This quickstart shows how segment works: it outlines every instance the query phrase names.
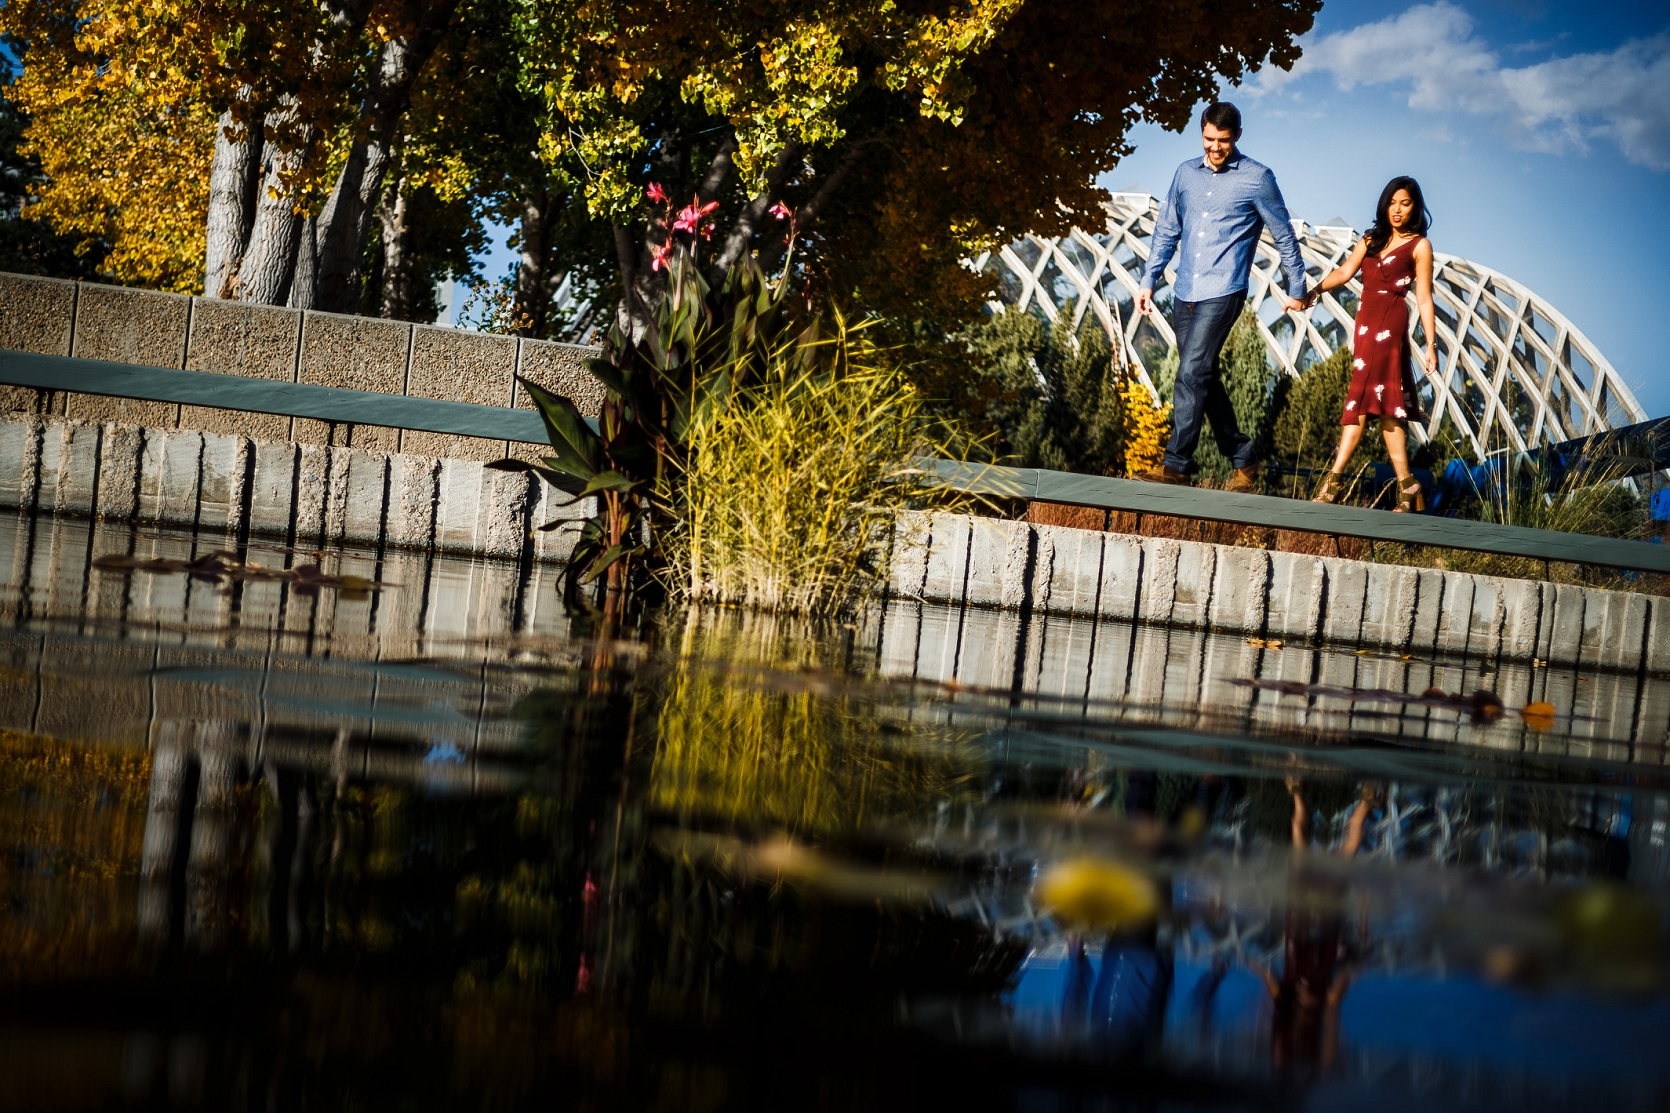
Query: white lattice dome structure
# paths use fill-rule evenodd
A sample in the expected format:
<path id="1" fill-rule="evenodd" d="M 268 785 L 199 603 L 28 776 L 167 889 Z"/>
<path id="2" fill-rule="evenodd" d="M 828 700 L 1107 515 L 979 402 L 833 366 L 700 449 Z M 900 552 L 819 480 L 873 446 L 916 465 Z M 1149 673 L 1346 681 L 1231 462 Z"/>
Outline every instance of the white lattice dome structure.
<path id="1" fill-rule="evenodd" d="M 1507 276 L 1462 258 L 1435 252 L 1434 296 L 1444 397 L 1434 400 L 1432 383 L 1417 373 L 1427 425 L 1411 427 L 1422 442 L 1435 435 L 1446 417 L 1481 457 L 1496 450 L 1520 451 L 1647 420 L 1632 393 L 1595 346 L 1556 309 Z M 1144 192 L 1114 194 L 1106 230 L 1096 234 L 1077 229 L 1059 240 L 1030 236 L 973 260 L 977 268 L 998 275 L 1002 289 L 993 311 L 1009 304 L 1052 321 L 1071 303 L 1076 327 L 1091 312 L 1112 338 L 1122 338 L 1126 357 L 1153 391 L 1145 360 L 1176 345 L 1165 311 L 1144 319 L 1133 308 L 1160 203 Z M 1279 257 L 1267 230 L 1255 255 L 1248 297 L 1273 364 L 1293 376 L 1350 342 L 1361 279 L 1324 295 L 1299 327 L 1270 293 L 1283 287 Z M 1312 227 L 1300 221 L 1294 223 L 1311 283 L 1345 259 L 1360 233 L 1343 225 Z M 1167 310 L 1175 270 L 1169 266 L 1155 299 Z M 1411 330 L 1419 329 L 1411 297 Z"/>

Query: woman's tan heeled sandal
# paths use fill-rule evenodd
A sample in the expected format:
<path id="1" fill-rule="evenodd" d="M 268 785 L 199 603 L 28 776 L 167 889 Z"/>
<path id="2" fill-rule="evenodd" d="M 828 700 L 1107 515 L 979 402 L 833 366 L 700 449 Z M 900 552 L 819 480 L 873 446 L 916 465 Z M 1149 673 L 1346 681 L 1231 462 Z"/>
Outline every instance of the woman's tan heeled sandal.
<path id="1" fill-rule="evenodd" d="M 1407 486 L 1400 486 L 1397 491 L 1397 504 L 1394 511 L 1408 513 L 1424 511 L 1424 494 L 1418 480 L 1410 476 Z"/>
<path id="2" fill-rule="evenodd" d="M 1343 474 L 1339 472 L 1329 471 L 1311 501 L 1318 503 L 1331 504 L 1337 503 L 1344 489 L 1344 483 Z"/>

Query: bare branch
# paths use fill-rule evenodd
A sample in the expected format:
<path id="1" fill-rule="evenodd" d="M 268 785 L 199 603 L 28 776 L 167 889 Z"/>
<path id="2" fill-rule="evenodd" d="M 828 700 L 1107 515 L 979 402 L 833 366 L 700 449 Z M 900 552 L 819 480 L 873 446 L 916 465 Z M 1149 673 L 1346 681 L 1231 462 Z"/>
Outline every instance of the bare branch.
<path id="1" fill-rule="evenodd" d="M 725 241 L 723 248 L 709 269 L 714 282 L 721 281 L 725 273 L 742 255 L 750 243 L 757 227 L 775 200 L 791 168 L 799 161 L 804 145 L 791 141 L 779 154 L 767 178 L 766 189 L 743 208 Z"/>
<path id="2" fill-rule="evenodd" d="M 796 211 L 795 218 L 796 231 L 803 233 L 812 228 L 832 197 L 840 188 L 865 153 L 880 142 L 875 139 L 867 139 L 853 143 L 835 170 L 823 180 L 815 194 Z M 782 239 L 774 239 L 760 250 L 759 263 L 768 270 L 781 257 L 787 246 Z"/>
<path id="3" fill-rule="evenodd" d="M 716 152 L 698 189 L 698 196 L 704 204 L 713 200 L 731 169 L 733 162 L 732 157 L 739 146 L 733 133 L 725 139 Z"/>

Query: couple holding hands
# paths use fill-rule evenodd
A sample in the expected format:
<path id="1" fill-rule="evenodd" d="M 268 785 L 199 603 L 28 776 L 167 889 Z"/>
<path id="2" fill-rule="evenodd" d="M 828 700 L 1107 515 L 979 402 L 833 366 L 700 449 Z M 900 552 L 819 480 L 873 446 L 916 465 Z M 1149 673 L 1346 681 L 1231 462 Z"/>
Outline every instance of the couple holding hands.
<path id="1" fill-rule="evenodd" d="M 1272 171 L 1237 150 L 1242 121 L 1237 107 L 1221 101 L 1208 107 L 1202 117 L 1203 159 L 1186 162 L 1177 171 L 1157 222 L 1136 308 L 1146 316 L 1154 311 L 1152 292 L 1175 254 L 1177 260 L 1172 313 L 1180 361 L 1174 391 L 1174 429 L 1161 465 L 1133 477 L 1148 482 L 1187 485 L 1203 417 L 1234 470 L 1227 491 L 1251 494 L 1259 466 L 1251 436 L 1240 430 L 1220 373 L 1219 353 L 1246 300 L 1249 272 L 1261 230 L 1268 226 L 1279 252 L 1288 292 L 1279 296 L 1290 314 L 1308 310 L 1323 292 L 1343 286 L 1361 270 L 1363 293 L 1353 328 L 1353 375 L 1341 419 L 1344 430 L 1334 462 L 1312 501 L 1335 503 L 1345 488 L 1343 475 L 1372 415 L 1377 417 L 1397 476 L 1397 511 L 1422 510 L 1422 490 L 1409 469 L 1405 423 L 1422 418 L 1413 369 L 1406 297 L 1413 287 L 1427 341 L 1423 371 L 1438 382 L 1431 284 L 1434 254 L 1425 234 L 1430 222 L 1418 182 L 1397 176 L 1381 192 L 1374 223 L 1344 262 L 1308 291 L 1299 245 Z"/>

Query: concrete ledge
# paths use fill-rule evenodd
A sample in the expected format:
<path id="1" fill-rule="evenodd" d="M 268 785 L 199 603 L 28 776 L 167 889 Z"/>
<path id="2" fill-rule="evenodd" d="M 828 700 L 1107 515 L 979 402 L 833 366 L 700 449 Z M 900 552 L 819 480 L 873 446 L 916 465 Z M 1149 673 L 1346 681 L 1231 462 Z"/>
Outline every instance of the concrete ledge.
<path id="1" fill-rule="evenodd" d="M 891 585 L 892 596 L 1003 611 L 1029 610 L 1041 615 L 1097 616 L 1118 624 L 1136 623 L 1268 637 L 1288 641 L 1489 660 L 1533 661 L 1670 674 L 1670 600 L 1629 593 L 1256 549 L 947 514 L 908 513 L 895 531 Z M 917 658 L 936 660 L 935 673 L 968 675 L 964 662 L 971 650 L 955 630 L 935 631 L 922 630 L 946 643 L 939 649 L 918 648 Z M 1022 664 L 1029 675 L 1058 665 L 1041 659 Z"/>
<path id="2" fill-rule="evenodd" d="M 52 355 L 70 355 L 75 307 L 79 283 L 71 281 L 0 273 L 0 348 Z M 46 391 L 0 385 L 0 407 L 17 412 L 46 413 L 51 405 Z"/>
<path id="3" fill-rule="evenodd" d="M 309 384 L 405 395 L 412 326 L 406 322 L 312 312 L 306 313 L 302 322 L 298 382 Z M 392 452 L 399 449 L 399 430 L 370 426 L 349 425 L 341 429 L 320 421 L 297 419 L 293 437 L 298 441 Z"/>
<path id="4" fill-rule="evenodd" d="M 240 435 L 0 413 L 0 507 L 123 521 L 146 521 L 223 531 L 231 538 L 246 533 L 281 538 L 302 547 L 341 542 L 564 563 L 576 542 L 579 523 L 595 511 L 592 498 L 569 505 L 566 496 L 554 500 L 531 476 L 485 469 L 480 461 L 436 458 L 347 447 L 254 439 Z M 1018 605 L 1025 593 L 1018 581 L 993 601 Z M 539 533 L 536 529 L 552 519 L 575 526 Z"/>
<path id="5" fill-rule="evenodd" d="M 503 406 L 532 407 L 514 377 L 519 374 L 571 399 L 589 417 L 599 414 L 605 389 L 586 367 L 601 349 L 380 319 L 296 310 L 0 272 L 0 348 L 14 350 Z M 55 415 L 160 428 L 178 427 L 263 439 L 487 461 L 504 456 L 504 442 L 416 433 L 347 423 L 338 424 L 168 404 L 0 386 L 0 412 Z M 535 450 L 518 445 L 517 454 L 537 458 Z"/>
<path id="6" fill-rule="evenodd" d="M 168 368 L 184 368 L 192 299 L 187 296 L 84 283 L 79 289 L 71 356 Z M 65 416 L 86 420 L 166 427 L 177 425 L 179 407 L 165 403 L 70 393 L 66 401 Z"/>

